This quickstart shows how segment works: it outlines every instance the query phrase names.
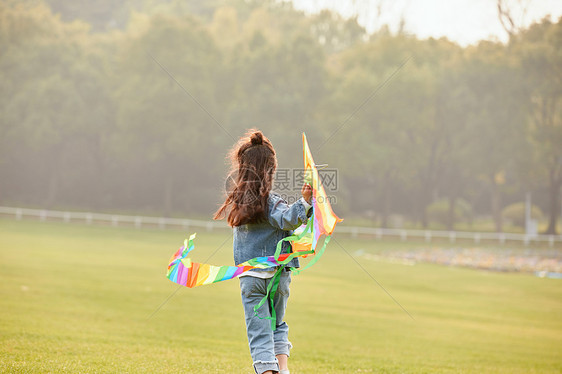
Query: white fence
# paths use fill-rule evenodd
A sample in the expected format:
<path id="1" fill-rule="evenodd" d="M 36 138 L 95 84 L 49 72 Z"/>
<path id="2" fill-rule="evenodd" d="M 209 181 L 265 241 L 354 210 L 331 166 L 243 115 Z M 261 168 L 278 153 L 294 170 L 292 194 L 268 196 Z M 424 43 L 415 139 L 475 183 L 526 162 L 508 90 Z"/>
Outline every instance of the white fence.
<path id="1" fill-rule="evenodd" d="M 123 225 L 133 226 L 139 229 L 144 226 L 157 227 L 161 229 L 172 228 L 180 228 L 186 231 L 197 228 L 202 228 L 207 231 L 220 230 L 227 230 L 231 229 L 222 222 L 186 219 L 143 216 L 118 215 L 84 212 L 78 212 L 43 210 L 9 207 L 0 207 L 0 216 L 11 217 L 21 221 L 25 217 L 31 217 L 40 221 L 55 220 L 66 222 L 83 222 L 87 224 L 105 224 L 114 226 Z M 533 243 L 545 243 L 551 247 L 562 244 L 562 235 L 533 235 L 506 233 L 492 233 L 445 231 L 393 229 L 362 227 L 354 227 L 339 225 L 336 230 L 338 234 L 347 234 L 354 238 L 361 237 L 373 237 L 379 240 L 386 238 L 398 238 L 403 241 L 410 239 L 423 240 L 429 243 L 435 240 L 444 240 L 454 243 L 458 240 L 471 241 L 477 244 L 484 242 L 495 242 L 503 245 L 507 242 L 517 242 L 526 245 Z"/>
<path id="2" fill-rule="evenodd" d="M 371 236 L 380 239 L 387 237 L 399 238 L 403 241 L 406 241 L 410 238 L 418 240 L 422 239 L 428 243 L 434 240 L 447 240 L 453 244 L 458 240 L 471 241 L 477 244 L 484 242 L 495 242 L 502 245 L 508 242 L 518 242 L 528 246 L 531 243 L 547 243 L 551 247 L 562 244 L 562 235 L 532 235 L 508 233 L 480 232 L 434 231 L 436 230 L 416 230 L 394 229 L 378 228 L 360 227 L 338 226 L 337 233 L 349 233 L 352 237 L 367 236 Z"/>
<path id="3" fill-rule="evenodd" d="M 7 217 L 11 216 L 17 220 L 21 220 L 25 217 L 32 217 L 41 221 L 54 220 L 66 222 L 83 222 L 87 224 L 108 224 L 113 226 L 124 225 L 129 225 L 138 228 L 145 226 L 153 227 L 156 226 L 162 229 L 169 228 L 180 228 L 187 231 L 191 228 L 203 228 L 210 232 L 216 229 L 227 229 L 224 223 L 209 221 L 160 217 L 140 216 L 119 215 L 85 212 L 77 212 L 44 210 L 8 207 L 0 207 L 0 215 Z"/>

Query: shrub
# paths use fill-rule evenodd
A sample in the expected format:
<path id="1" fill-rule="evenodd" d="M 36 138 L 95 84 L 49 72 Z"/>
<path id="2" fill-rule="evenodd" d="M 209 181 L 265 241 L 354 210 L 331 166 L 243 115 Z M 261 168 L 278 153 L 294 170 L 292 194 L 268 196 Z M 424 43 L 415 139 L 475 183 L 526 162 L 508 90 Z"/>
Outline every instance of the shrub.
<path id="1" fill-rule="evenodd" d="M 449 199 L 440 199 L 428 206 L 428 217 L 430 221 L 439 223 L 445 225 L 447 225 L 449 218 Z M 472 213 L 472 209 L 469 203 L 462 199 L 457 199 L 455 204 L 455 208 L 454 213 L 455 222 L 468 221 L 471 219 Z"/>
<path id="2" fill-rule="evenodd" d="M 525 203 L 523 202 L 512 204 L 503 209 L 502 213 L 502 217 L 506 220 L 510 221 L 514 225 L 522 227 L 526 226 L 525 225 Z M 531 210 L 531 218 L 539 220 L 543 218 L 543 214 L 540 208 L 536 205 L 532 205 Z"/>

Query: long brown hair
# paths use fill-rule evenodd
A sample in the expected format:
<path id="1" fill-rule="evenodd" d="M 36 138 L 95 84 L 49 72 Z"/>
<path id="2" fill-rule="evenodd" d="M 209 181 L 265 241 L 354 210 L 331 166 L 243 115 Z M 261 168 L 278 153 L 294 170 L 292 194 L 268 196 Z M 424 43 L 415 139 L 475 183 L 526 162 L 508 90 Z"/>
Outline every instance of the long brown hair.
<path id="1" fill-rule="evenodd" d="M 226 182 L 226 198 L 224 202 L 214 215 L 214 219 L 223 219 L 228 212 L 227 220 L 228 224 L 233 227 L 249 223 L 256 223 L 265 219 L 268 197 L 272 187 L 274 174 L 277 167 L 277 162 L 274 148 L 269 140 L 260 130 L 251 129 L 245 134 L 229 152 L 228 158 L 231 163 L 232 168 Z"/>

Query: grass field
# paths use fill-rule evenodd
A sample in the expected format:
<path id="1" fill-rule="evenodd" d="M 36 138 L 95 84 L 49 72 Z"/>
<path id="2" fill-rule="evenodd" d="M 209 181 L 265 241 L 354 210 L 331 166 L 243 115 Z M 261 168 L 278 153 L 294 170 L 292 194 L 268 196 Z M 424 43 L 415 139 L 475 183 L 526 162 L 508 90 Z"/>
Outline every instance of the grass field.
<path id="1" fill-rule="evenodd" d="M 252 373 L 237 280 L 191 289 L 182 289 L 149 320 L 150 314 L 178 287 L 165 278 L 167 260 L 182 243 L 186 233 L 170 231 L 139 231 L 132 229 L 0 220 L 0 372 L 28 373 Z M 425 264 L 409 265 L 356 259 L 377 280 L 414 316 L 414 321 L 393 302 L 338 244 L 350 253 L 360 249 L 371 252 L 418 245 L 406 243 L 385 243 L 339 238 L 336 233 L 321 262 L 293 279 L 286 319 L 291 328 L 290 338 L 294 346 L 290 364 L 293 373 L 562 373 L 562 280 L 536 278 L 529 274 L 495 273 Z M 227 234 L 200 232 L 192 258 L 203 262 L 226 240 L 209 262 L 216 264 L 232 264 L 231 240 Z"/>

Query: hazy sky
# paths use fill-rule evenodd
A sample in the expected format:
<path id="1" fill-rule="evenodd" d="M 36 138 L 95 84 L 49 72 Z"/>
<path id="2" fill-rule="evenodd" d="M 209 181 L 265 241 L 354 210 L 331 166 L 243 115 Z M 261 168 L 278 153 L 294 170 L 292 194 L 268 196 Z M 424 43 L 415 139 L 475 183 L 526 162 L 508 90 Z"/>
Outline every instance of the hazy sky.
<path id="1" fill-rule="evenodd" d="M 295 8 L 314 13 L 324 8 L 334 9 L 345 16 L 358 15 L 359 22 L 371 32 L 385 23 L 390 26 L 391 30 L 396 31 L 401 18 L 405 18 L 405 31 L 413 33 L 422 38 L 446 36 L 462 45 L 471 44 L 482 39 L 498 39 L 503 41 L 507 40 L 507 35 L 498 20 L 496 0 L 346 0 L 293 0 Z M 514 19 L 518 24 L 527 25 L 550 14 L 553 20 L 557 20 L 562 14 L 562 0 L 503 0 L 512 8 Z M 377 17 L 376 4 L 380 4 L 381 18 Z M 526 12 L 521 11 L 526 7 Z"/>

